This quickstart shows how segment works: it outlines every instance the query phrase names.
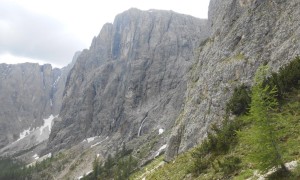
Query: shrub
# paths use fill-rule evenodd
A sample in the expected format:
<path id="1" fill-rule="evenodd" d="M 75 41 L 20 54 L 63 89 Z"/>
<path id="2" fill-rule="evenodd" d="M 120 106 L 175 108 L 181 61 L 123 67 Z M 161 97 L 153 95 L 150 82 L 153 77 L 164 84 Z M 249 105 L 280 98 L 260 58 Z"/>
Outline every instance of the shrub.
<path id="1" fill-rule="evenodd" d="M 231 121 L 226 118 L 223 122 L 221 126 L 217 126 L 216 124 L 212 125 L 211 130 L 211 132 L 209 132 L 207 137 L 200 146 L 196 148 L 196 149 L 192 154 L 193 159 L 194 163 L 190 171 L 194 174 L 198 175 L 205 171 L 207 169 L 212 166 L 213 161 L 215 160 L 217 156 L 227 154 L 231 148 L 232 148 L 236 145 L 238 141 L 236 132 L 241 129 L 243 125 L 242 122 L 237 119 Z"/>
<path id="2" fill-rule="evenodd" d="M 210 167 L 211 163 L 214 158 L 211 156 L 205 156 L 207 157 L 201 156 L 196 157 L 195 158 L 196 154 L 193 154 L 194 162 L 192 166 L 188 171 L 195 175 L 198 175 L 204 172 Z"/>
<path id="3" fill-rule="evenodd" d="M 241 167 L 241 159 L 239 157 L 233 156 L 227 156 L 222 162 L 218 161 L 218 164 L 221 172 L 223 172 L 225 176 L 228 176 L 239 170 Z"/>
<path id="4" fill-rule="evenodd" d="M 237 115 L 241 115 L 247 113 L 249 109 L 249 105 L 251 101 L 250 92 L 249 88 L 243 84 L 242 85 L 234 89 L 234 92 L 231 98 L 227 104 L 226 109 L 227 113 L 231 112 L 232 114 Z"/>
<path id="5" fill-rule="evenodd" d="M 267 85 L 268 85 L 272 88 L 276 87 L 278 91 L 277 93 L 277 97 L 278 99 L 282 99 L 284 96 L 284 94 L 289 92 L 294 88 L 298 88 L 300 85 L 300 57 L 298 56 L 288 64 L 285 66 L 281 67 L 278 73 L 272 73 L 271 76 L 266 79 L 264 84 Z"/>
<path id="6" fill-rule="evenodd" d="M 109 154 L 105 162 L 103 163 L 97 158 L 96 157 L 93 163 L 93 173 L 92 173 L 88 175 L 83 178 L 84 180 L 105 179 L 110 179 L 123 180 L 128 179 L 131 173 L 137 168 L 138 164 L 138 163 L 137 159 L 132 156 L 132 151 L 134 150 L 128 149 L 127 150 L 124 144 L 120 153 L 118 149 L 115 155 L 114 156 L 110 155 Z"/>

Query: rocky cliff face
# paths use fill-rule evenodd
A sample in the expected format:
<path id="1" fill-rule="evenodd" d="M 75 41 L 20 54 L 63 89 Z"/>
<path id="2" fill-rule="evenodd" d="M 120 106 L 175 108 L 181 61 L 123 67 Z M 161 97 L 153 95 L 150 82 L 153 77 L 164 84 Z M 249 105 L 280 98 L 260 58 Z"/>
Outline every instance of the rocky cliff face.
<path id="1" fill-rule="evenodd" d="M 211 0 L 209 10 L 209 23 L 211 27 L 211 35 L 200 48 L 198 58 L 190 72 L 190 76 L 184 109 L 178 119 L 179 125 L 174 128 L 169 143 L 166 159 L 171 159 L 178 151 L 183 151 L 195 145 L 203 139 L 211 123 L 221 121 L 225 112 L 225 105 L 229 98 L 235 87 L 242 83 L 251 85 L 253 76 L 259 65 L 266 63 L 275 71 L 298 55 L 300 51 L 300 31 L 299 27 L 300 17 L 300 2 L 297 0 L 286 1 L 282 0 Z"/>
<path id="2" fill-rule="evenodd" d="M 185 97 L 188 67 L 194 63 L 195 56 L 194 50 L 208 35 L 207 21 L 169 11 L 159 11 L 155 10 L 143 11 L 131 9 L 115 17 L 114 24 L 105 24 L 99 35 L 95 37 L 89 50 L 84 50 L 69 74 L 64 93 L 60 117 L 55 123 L 50 136 L 47 150 L 54 151 L 69 147 L 80 142 L 86 138 L 95 136 L 107 140 L 102 144 L 104 148 L 109 142 L 119 146 L 121 142 L 126 142 L 143 137 L 156 136 L 164 131 L 169 134 L 171 128 L 175 125 L 175 121 L 181 110 Z"/>
<path id="3" fill-rule="evenodd" d="M 72 64 L 62 69 L 54 68 L 49 64 L 41 65 L 30 63 L 26 63 L 22 64 L 12 65 L 4 64 L 0 64 L 0 142 L 0 149 L 5 146 L 13 142 L 19 141 L 32 133 L 40 127 L 46 126 L 47 122 L 50 126 L 52 118 L 59 114 L 62 102 L 62 96 L 65 85 L 67 74 L 72 66 Z M 42 133 L 37 133 L 36 137 L 31 137 L 32 142 L 23 143 L 23 147 L 15 148 L 15 150 L 29 147 L 40 141 L 47 139 L 47 135 L 42 137 Z M 5 150 L 1 149 L 0 154 Z M 49 137 L 49 130 L 47 133 Z"/>

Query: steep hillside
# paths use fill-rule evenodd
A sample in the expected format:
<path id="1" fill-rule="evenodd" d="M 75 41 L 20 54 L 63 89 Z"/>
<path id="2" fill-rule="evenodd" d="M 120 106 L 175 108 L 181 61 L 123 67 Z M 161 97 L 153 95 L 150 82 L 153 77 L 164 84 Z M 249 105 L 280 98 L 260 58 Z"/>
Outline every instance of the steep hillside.
<path id="1" fill-rule="evenodd" d="M 52 129 L 47 146 L 41 154 L 54 153 L 53 163 L 37 174 L 41 176 L 45 173 L 59 179 L 81 177 L 85 174 L 91 173 L 86 179 L 91 177 L 93 159 L 109 162 L 104 164 L 105 171 L 104 177 L 112 178 L 113 173 L 132 172 L 136 166 L 145 164 L 165 151 L 164 161 L 172 161 L 179 153 L 184 152 L 202 142 L 212 124 L 223 122 L 226 109 L 226 105 L 235 89 L 242 84 L 251 87 L 256 69 L 263 64 L 267 64 L 272 71 L 278 71 L 280 67 L 290 62 L 300 51 L 300 2 L 296 0 L 211 0 L 209 8 L 209 20 L 203 20 L 169 11 L 150 10 L 146 11 L 131 9 L 118 15 L 113 24 L 105 24 L 99 35 L 94 38 L 90 48 L 83 51 L 68 76 L 63 94 L 61 109 Z M 169 163 L 160 171 L 154 171 L 165 164 L 162 157 L 150 164 L 151 168 L 133 177 L 139 179 L 146 177 L 160 178 L 163 172 L 163 178 L 192 178 L 186 170 L 192 163 L 191 153 L 186 153 L 174 161 L 180 161 L 179 165 L 175 163 Z M 216 165 L 226 167 L 225 158 L 229 158 L 229 166 L 239 164 L 241 156 L 248 151 L 240 144 L 230 149 L 233 156 L 225 155 L 204 164 L 207 179 L 224 178 L 223 172 L 215 171 Z M 293 97 L 298 100 L 294 102 L 290 99 L 282 107 L 285 113 L 291 106 L 296 108 L 290 123 L 298 123 L 299 91 Z M 284 138 L 281 142 L 297 142 L 299 137 L 295 129 L 291 129 L 288 139 Z M 293 146 L 290 152 L 284 155 L 289 160 L 299 159 L 299 150 Z M 248 165 L 242 163 L 242 168 L 238 172 L 241 178 L 249 177 Z M 119 148 L 126 145 L 127 149 L 124 156 L 118 156 Z M 138 160 L 134 167 L 129 163 Z M 118 167 L 129 168 L 128 172 Z M 116 162 L 111 162 L 110 154 Z M 236 176 L 233 171 L 229 176 Z"/>
<path id="2" fill-rule="evenodd" d="M 250 143 L 248 138 L 246 141 L 244 135 L 250 133 L 252 139 L 258 138 L 257 134 L 253 133 L 254 121 L 251 115 L 251 111 L 243 115 L 237 116 L 229 121 L 225 121 L 219 126 L 211 126 L 209 131 L 210 135 L 203 143 L 192 149 L 179 155 L 171 163 L 165 163 L 162 156 L 156 159 L 131 175 L 131 179 L 199 179 L 203 180 L 222 179 L 233 179 L 237 180 L 250 179 L 279 179 L 292 180 L 300 178 L 300 165 L 299 167 L 300 155 L 299 142 L 300 134 L 299 130 L 300 126 L 300 91 L 299 84 L 290 84 L 291 80 L 285 85 L 290 91 L 286 91 L 284 97 L 280 97 L 279 110 L 269 113 L 269 117 L 273 117 L 273 120 L 267 119 L 271 122 L 277 122 L 274 124 L 276 137 L 273 140 L 277 142 L 277 146 L 280 150 L 280 155 L 286 167 L 290 172 L 280 171 L 280 167 L 273 166 L 261 169 L 262 162 L 271 162 L 272 155 L 267 155 L 268 159 L 258 150 L 258 146 Z M 285 77 L 297 74 L 294 79 L 300 81 L 300 76 L 299 72 L 300 64 L 300 60 L 298 57 L 296 66 L 291 73 L 291 67 L 285 70 Z M 270 152 L 267 143 L 260 148 L 264 151 Z M 254 156 L 259 158 L 260 164 L 256 159 L 250 158 Z M 262 136 L 263 142 L 268 137 Z"/>
<path id="3" fill-rule="evenodd" d="M 208 36 L 207 21 L 169 11 L 160 11 L 156 10 L 142 11 L 135 9 L 131 9 L 116 16 L 114 23 L 104 25 L 99 35 L 95 37 L 89 50 L 84 50 L 68 76 L 59 120 L 54 125 L 48 144 L 47 151 L 57 151 L 64 148 L 69 148 L 87 138 L 97 136 L 101 139 L 106 141 L 101 144 L 102 150 L 112 153 L 115 148 L 125 142 L 133 141 L 135 148 L 144 143 L 145 138 L 150 140 L 164 132 L 168 133 L 174 124 L 184 102 L 184 95 L 186 90 L 187 72 L 190 65 L 194 63 L 194 49 Z M 167 136 L 159 136 L 158 146 L 166 142 Z"/>
<path id="4" fill-rule="evenodd" d="M 300 30 L 298 25 L 300 20 L 300 3 L 296 0 L 287 1 L 277 0 L 215 0 L 211 0 L 209 8 L 209 23 L 211 27 L 211 35 L 202 45 L 198 51 L 199 55 L 196 62 L 190 72 L 190 76 L 189 80 L 184 109 L 178 119 L 178 126 L 174 127 L 167 151 L 166 156 L 166 160 L 171 160 L 178 151 L 182 152 L 192 147 L 200 142 L 206 135 L 209 126 L 214 122 L 221 122 L 225 113 L 225 106 L 234 88 L 243 83 L 247 85 L 251 85 L 253 75 L 260 64 L 267 64 L 275 71 L 295 57 L 300 52 Z"/>

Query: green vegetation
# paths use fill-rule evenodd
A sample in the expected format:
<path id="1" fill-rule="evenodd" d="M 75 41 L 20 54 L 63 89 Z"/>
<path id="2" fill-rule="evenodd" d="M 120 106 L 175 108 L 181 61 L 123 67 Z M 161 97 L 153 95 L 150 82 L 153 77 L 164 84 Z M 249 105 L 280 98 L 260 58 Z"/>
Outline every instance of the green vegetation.
<path id="1" fill-rule="evenodd" d="M 255 163 L 258 168 L 263 171 L 266 171 L 272 167 L 276 167 L 280 165 L 283 170 L 287 171 L 283 161 L 280 147 L 278 146 L 279 142 L 280 129 L 277 129 L 282 119 L 278 117 L 278 104 L 277 100 L 275 96 L 277 92 L 276 87 L 270 88 L 269 84 L 263 85 L 265 77 L 266 77 L 268 70 L 267 66 L 261 66 L 257 71 L 252 89 L 252 99 L 250 109 L 249 120 L 251 124 L 248 128 L 240 132 L 239 135 L 244 143 L 252 147 L 247 156 L 250 162 Z"/>
<path id="2" fill-rule="evenodd" d="M 163 166 L 148 174 L 144 173 L 145 179 L 214 179 L 233 179 L 240 180 L 254 177 L 254 179 L 258 178 L 255 172 L 257 169 L 259 174 L 263 174 L 267 171 L 276 166 L 281 168 L 268 176 L 267 179 L 300 179 L 300 166 L 290 172 L 286 171 L 284 164 L 291 161 L 300 160 L 300 151 L 299 147 L 300 143 L 300 88 L 299 84 L 300 78 L 300 61 L 298 56 L 291 63 L 280 69 L 278 73 L 273 73 L 266 79 L 266 69 L 260 68 L 255 79 L 255 84 L 250 91 L 248 88 L 243 85 L 237 88 L 228 104 L 228 111 L 238 116 L 231 120 L 226 116 L 221 126 L 213 125 L 205 140 L 197 147 L 178 156 L 174 161 Z M 157 160 L 141 169 L 150 169 L 163 161 Z M 277 91 L 276 86 L 279 86 Z"/>
<path id="3" fill-rule="evenodd" d="M 125 146 L 124 144 L 123 147 L 121 151 L 119 153 L 118 149 L 115 155 L 116 156 L 111 156 L 110 154 L 104 163 L 97 158 L 96 157 L 93 163 L 93 172 L 90 174 L 84 177 L 83 180 L 109 179 L 124 180 L 125 180 L 129 178 L 130 174 L 137 168 L 137 159 L 132 156 L 132 150 L 127 150 Z"/>
<path id="4" fill-rule="evenodd" d="M 295 59 L 285 66 L 281 67 L 278 73 L 272 73 L 272 75 L 268 78 L 265 80 L 265 84 L 268 84 L 271 88 L 275 87 L 278 89 L 277 96 L 279 99 L 283 99 L 286 93 L 290 92 L 295 88 L 299 88 L 300 86 L 300 58 L 298 55 Z"/>
<path id="5" fill-rule="evenodd" d="M 83 179 L 140 179 L 144 178 L 149 179 L 205 179 L 209 180 L 214 179 L 230 179 L 241 180 L 253 177 L 256 170 L 262 170 L 258 173 L 263 174 L 271 168 L 277 166 L 282 166 L 275 172 L 268 176 L 268 179 L 300 179 L 300 166 L 291 172 L 286 171 L 284 164 L 291 161 L 300 160 L 300 82 L 300 59 L 298 56 L 289 64 L 283 67 L 276 73 L 271 73 L 266 79 L 267 73 L 265 68 L 260 68 L 256 77 L 254 86 L 250 89 L 244 85 L 237 87 L 227 105 L 227 113 L 222 123 L 212 125 L 206 139 L 198 146 L 180 155 L 172 163 L 165 163 L 162 156 L 155 159 L 139 169 L 137 165 L 137 158 L 132 155 L 132 150 L 127 150 L 125 146 L 113 156 L 108 156 L 107 161 L 101 161 L 97 157 L 93 163 L 93 173 L 88 175 Z M 53 178 L 51 172 L 58 172 L 65 169 L 65 164 L 73 159 L 71 155 L 59 154 L 55 156 L 38 163 L 30 167 L 25 167 L 22 163 L 10 158 L 0 158 L 0 179 L 14 179 L 18 180 L 29 179 L 49 179 Z M 156 139 L 140 147 L 140 157 L 144 157 L 151 148 L 156 143 Z M 71 171 L 75 169 L 80 162 L 80 159 L 70 166 Z M 233 119 L 228 118 L 229 112 L 237 116 Z M 180 116 L 176 123 L 180 123 Z"/>
<path id="6" fill-rule="evenodd" d="M 32 179 L 33 177 L 37 177 L 37 173 L 39 173 L 43 171 L 46 168 L 50 166 L 53 159 L 49 158 L 43 161 L 29 167 L 27 167 L 21 162 L 12 158 L 6 157 L 4 157 L 0 159 L 0 179 L 13 179 L 15 180 Z M 44 173 L 42 177 L 46 177 L 51 176 Z"/>
<path id="7" fill-rule="evenodd" d="M 241 129 L 245 124 L 237 118 L 231 121 L 227 119 L 225 119 L 219 128 L 215 123 L 211 128 L 211 132 L 209 132 L 207 137 L 200 146 L 196 148 L 192 153 L 193 160 L 193 164 L 189 170 L 195 177 L 208 172 L 212 169 L 221 173 L 226 177 L 230 177 L 230 175 L 240 168 L 240 163 L 241 161 L 239 157 L 235 157 L 227 154 L 237 145 L 238 141 L 237 131 Z"/>
<path id="8" fill-rule="evenodd" d="M 300 86 L 300 57 L 297 56 L 295 59 L 285 66 L 284 66 L 280 68 L 278 73 L 273 72 L 269 78 L 264 78 L 263 82 L 264 81 L 262 85 L 264 88 L 268 86 L 270 90 L 276 88 L 276 98 L 280 101 L 282 101 L 287 93 L 291 92 L 294 89 L 298 89 Z M 231 98 L 227 104 L 227 108 L 226 109 L 227 113 L 231 112 L 232 114 L 237 115 L 242 115 L 248 113 L 251 101 L 251 97 L 250 96 L 251 92 L 249 88 L 243 84 L 240 86 L 236 87 L 233 94 Z M 268 75 L 266 74 L 265 73 L 265 77 Z"/>
<path id="9" fill-rule="evenodd" d="M 187 152 L 178 156 L 174 162 L 170 163 L 166 163 L 164 164 L 163 158 L 161 158 L 157 159 L 162 161 L 155 161 L 142 169 L 148 169 L 148 175 L 146 172 L 143 177 L 147 179 L 159 180 L 161 179 L 180 180 L 184 179 L 187 175 L 187 172 L 192 165 L 192 159 L 191 152 Z M 129 178 L 132 179 L 142 179 L 140 178 Z"/>
<path id="10" fill-rule="evenodd" d="M 47 158 L 40 162 L 37 162 L 29 166 L 27 166 L 23 163 L 13 158 L 8 157 L 4 157 L 0 158 L 0 179 L 11 179 L 15 180 L 32 179 L 41 179 L 42 176 L 44 180 L 45 179 L 53 179 L 52 175 L 53 174 L 49 173 L 49 170 L 57 172 L 61 171 L 65 167 L 63 167 L 66 162 L 67 157 L 62 153 L 58 153 L 55 157 Z M 58 163 L 53 163 L 56 162 Z"/>
<path id="11" fill-rule="evenodd" d="M 248 87 L 243 84 L 242 85 L 234 89 L 234 92 L 231 98 L 227 104 L 226 109 L 227 113 L 231 112 L 232 114 L 236 115 L 240 115 L 244 114 L 248 112 L 251 100 L 250 93 L 251 93 Z"/>
<path id="12" fill-rule="evenodd" d="M 27 177 L 28 176 L 28 172 L 27 171 L 23 169 L 24 164 L 15 160 L 11 158 L 5 157 L 1 158 L 0 159 L 0 179 L 14 179 L 18 180 L 19 179 L 23 179 L 23 177 Z"/>

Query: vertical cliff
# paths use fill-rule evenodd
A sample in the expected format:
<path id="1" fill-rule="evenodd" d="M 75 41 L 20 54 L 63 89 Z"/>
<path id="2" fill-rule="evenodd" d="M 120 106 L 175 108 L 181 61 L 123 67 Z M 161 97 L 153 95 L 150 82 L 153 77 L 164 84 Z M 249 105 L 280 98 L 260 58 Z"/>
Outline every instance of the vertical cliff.
<path id="1" fill-rule="evenodd" d="M 300 18 L 299 1 L 295 0 L 288 1 L 278 0 L 211 0 L 209 8 L 209 24 L 211 28 L 211 35 L 202 45 L 199 50 L 199 57 L 190 72 L 188 87 L 184 109 L 178 119 L 179 125 L 174 128 L 167 152 L 167 159 L 172 158 L 179 151 L 183 151 L 199 143 L 206 135 L 208 128 L 212 123 L 221 121 L 225 113 L 225 106 L 235 87 L 243 83 L 251 85 L 253 75 L 259 65 L 266 63 L 275 71 L 298 55 L 300 51 L 300 31 L 299 26 Z"/>
<path id="2" fill-rule="evenodd" d="M 71 64 L 61 69 L 53 68 L 50 64 L 42 65 L 31 63 L 26 63 L 22 64 L 11 65 L 7 64 L 0 64 L 0 136 L 0 149 L 5 146 L 13 142 L 19 141 L 38 129 L 39 127 L 46 126 L 45 120 L 58 115 L 62 104 L 62 97 L 68 73 L 73 65 Z M 25 146 L 18 148 L 14 147 L 15 151 L 32 146 L 41 140 L 47 140 L 47 135 L 44 137 L 35 137 L 28 141 Z M 50 132 L 47 132 L 48 136 Z"/>
<path id="3" fill-rule="evenodd" d="M 70 147 L 88 137 L 99 136 L 104 139 L 108 137 L 107 145 L 110 141 L 115 147 L 122 142 L 127 142 L 140 137 L 145 137 L 158 134 L 159 129 L 170 131 L 181 109 L 184 102 L 188 69 L 195 59 L 194 49 L 198 47 L 199 43 L 208 37 L 207 21 L 169 11 L 160 11 L 156 10 L 142 11 L 135 9 L 131 9 L 115 17 L 114 24 L 105 24 L 100 33 L 93 41 L 89 50 L 84 50 L 68 76 L 59 120 L 55 123 L 49 139 L 48 150 L 54 151 Z"/>

